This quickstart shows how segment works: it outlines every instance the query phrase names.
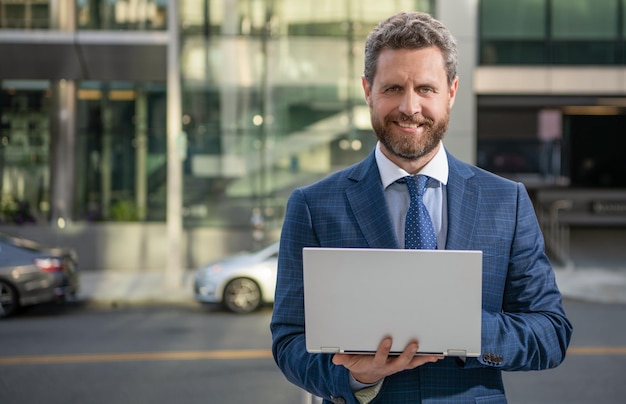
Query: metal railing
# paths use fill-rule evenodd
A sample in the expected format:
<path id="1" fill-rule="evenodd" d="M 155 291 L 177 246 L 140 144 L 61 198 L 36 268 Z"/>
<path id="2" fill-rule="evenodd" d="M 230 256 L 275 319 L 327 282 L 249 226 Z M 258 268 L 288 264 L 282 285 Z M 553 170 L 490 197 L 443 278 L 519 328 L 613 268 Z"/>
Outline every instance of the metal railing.
<path id="1" fill-rule="evenodd" d="M 567 267 L 571 267 L 573 264 L 570 252 L 570 229 L 568 224 L 564 223 L 560 220 L 560 213 L 573 207 L 573 201 L 566 199 L 561 199 L 552 202 L 546 206 L 540 204 L 538 208 L 538 217 L 545 241 L 546 247 L 554 256 L 559 262 Z"/>

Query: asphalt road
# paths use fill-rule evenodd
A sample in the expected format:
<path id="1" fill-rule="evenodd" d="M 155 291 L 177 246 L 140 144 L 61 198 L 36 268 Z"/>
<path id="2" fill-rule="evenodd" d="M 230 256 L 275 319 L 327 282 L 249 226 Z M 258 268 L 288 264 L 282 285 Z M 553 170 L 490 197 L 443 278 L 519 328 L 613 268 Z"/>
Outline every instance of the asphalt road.
<path id="1" fill-rule="evenodd" d="M 506 372 L 504 376 L 509 403 L 552 403 L 557 404 L 564 403 L 599 403 L 608 404 L 625 402 L 626 390 L 626 304 L 608 304 L 588 303 L 566 300 L 565 305 L 566 312 L 574 327 L 574 331 L 568 354 L 563 364 L 554 369 L 538 372 Z"/>
<path id="2" fill-rule="evenodd" d="M 16 317 L 0 321 L 0 402 L 25 404 L 45 402 L 49 404 L 62 403 L 156 403 L 301 403 L 302 393 L 283 378 L 270 356 L 269 309 L 243 316 L 197 307 L 152 307 L 97 310 L 74 306 L 63 308 L 43 306 L 29 310 Z M 504 373 L 510 403 L 623 403 L 626 396 L 626 305 L 596 304 L 566 301 L 566 310 L 575 327 L 574 336 L 566 362 L 556 369 L 547 371 Z"/>
<path id="3" fill-rule="evenodd" d="M 302 393 L 284 379 L 271 358 L 269 325 L 270 311 L 266 310 L 245 317 L 222 312 L 190 307 L 162 308 L 126 308 L 114 310 L 97 310 L 77 308 L 57 309 L 53 307 L 30 309 L 19 317 L 1 320 L 0 328 L 0 403 L 94 404 L 181 403 L 298 403 Z"/>

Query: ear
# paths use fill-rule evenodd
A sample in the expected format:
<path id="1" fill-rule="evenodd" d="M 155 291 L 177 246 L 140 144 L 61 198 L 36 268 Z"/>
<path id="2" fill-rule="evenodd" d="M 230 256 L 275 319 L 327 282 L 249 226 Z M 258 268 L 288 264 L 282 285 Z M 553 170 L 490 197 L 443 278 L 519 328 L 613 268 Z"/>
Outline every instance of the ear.
<path id="1" fill-rule="evenodd" d="M 365 76 L 361 76 L 362 81 L 362 85 L 364 92 L 365 100 L 369 107 L 370 105 L 371 107 L 371 89 L 369 84 Z"/>
<path id="2" fill-rule="evenodd" d="M 453 81 L 452 85 L 450 86 L 449 93 L 449 109 L 450 107 L 451 109 L 454 104 L 457 91 L 458 88 L 459 78 L 460 77 L 456 76 Z"/>

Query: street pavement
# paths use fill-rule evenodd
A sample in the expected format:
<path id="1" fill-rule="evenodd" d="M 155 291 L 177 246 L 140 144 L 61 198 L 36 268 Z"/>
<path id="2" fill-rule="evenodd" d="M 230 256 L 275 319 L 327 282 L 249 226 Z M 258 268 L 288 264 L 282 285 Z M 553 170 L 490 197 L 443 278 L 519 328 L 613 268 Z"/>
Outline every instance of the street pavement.
<path id="1" fill-rule="evenodd" d="M 186 270 L 177 275 L 150 271 L 82 270 L 81 275 L 81 288 L 78 299 L 88 305 L 107 307 L 115 307 L 133 305 L 161 304 L 198 305 L 193 296 L 193 270 Z M 587 267 L 582 268 L 574 267 L 554 267 L 556 279 L 564 298 L 600 303 L 626 303 L 626 266 L 619 268 Z"/>

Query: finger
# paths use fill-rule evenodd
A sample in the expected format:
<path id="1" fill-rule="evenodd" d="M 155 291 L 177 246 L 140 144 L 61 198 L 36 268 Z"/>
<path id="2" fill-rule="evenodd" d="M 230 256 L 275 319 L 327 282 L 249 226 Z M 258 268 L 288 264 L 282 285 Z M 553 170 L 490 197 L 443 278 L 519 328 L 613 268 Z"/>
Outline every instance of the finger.
<path id="1" fill-rule="evenodd" d="M 392 339 L 389 337 L 385 337 L 379 344 L 379 345 L 373 359 L 374 364 L 379 366 L 383 366 L 387 362 L 392 345 Z"/>
<path id="2" fill-rule="evenodd" d="M 337 353 L 339 354 L 334 354 L 332 360 L 333 364 L 338 365 L 344 365 L 351 361 L 353 355 L 347 354 L 341 354 Z"/>
<path id="3" fill-rule="evenodd" d="M 402 353 L 396 357 L 388 361 L 388 366 L 396 371 L 399 371 L 412 368 L 410 364 L 414 359 L 417 351 L 419 347 L 417 341 L 412 341 L 407 345 Z"/>
<path id="4" fill-rule="evenodd" d="M 403 362 L 408 363 L 415 357 L 415 355 L 419 348 L 417 341 L 411 341 L 405 348 L 401 355 L 399 355 L 398 359 Z"/>

